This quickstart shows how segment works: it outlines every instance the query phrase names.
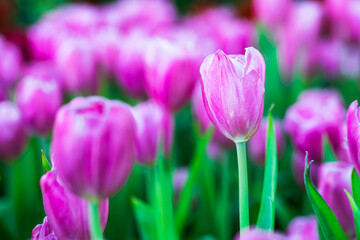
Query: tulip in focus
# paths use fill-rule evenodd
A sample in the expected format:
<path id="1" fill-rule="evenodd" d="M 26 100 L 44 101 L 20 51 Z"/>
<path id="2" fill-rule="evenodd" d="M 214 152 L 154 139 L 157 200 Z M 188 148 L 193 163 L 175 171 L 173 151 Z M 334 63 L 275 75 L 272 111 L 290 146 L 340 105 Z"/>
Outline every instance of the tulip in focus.
<path id="1" fill-rule="evenodd" d="M 160 38 L 155 38 L 148 46 L 148 50 L 146 54 L 146 77 L 147 91 L 149 96 L 172 112 L 175 112 L 181 109 L 191 97 L 192 91 L 199 76 L 198 71 L 198 57 L 196 52 L 189 46 L 181 42 L 172 42 L 168 40 Z"/>
<path id="2" fill-rule="evenodd" d="M 33 229 L 32 234 L 31 240 L 58 240 L 58 238 L 55 234 L 54 231 L 52 231 L 49 225 L 47 217 L 45 217 L 42 224 L 39 224 Z"/>
<path id="3" fill-rule="evenodd" d="M 304 217 L 297 217 L 292 220 L 289 225 L 287 229 L 287 235 L 289 240 L 307 240 L 309 239 L 314 240 L 318 240 L 319 235 L 318 230 L 318 225 L 317 220 L 315 216 L 308 216 Z"/>
<path id="4" fill-rule="evenodd" d="M 148 101 L 139 104 L 131 110 L 136 122 L 136 136 L 135 153 L 136 159 L 139 163 L 144 164 L 153 164 L 157 155 L 157 152 L 159 148 L 159 144 L 163 144 L 165 156 L 169 154 L 172 146 L 174 131 L 174 121 L 172 115 L 165 109 L 152 101 Z"/>
<path id="5" fill-rule="evenodd" d="M 263 119 L 257 132 L 251 139 L 248 146 L 249 152 L 252 157 L 251 159 L 253 160 L 255 164 L 262 166 L 264 166 L 265 161 L 266 147 L 267 129 L 268 121 L 266 117 L 265 119 Z M 279 158 L 280 160 L 284 150 L 285 141 L 281 123 L 277 120 L 274 120 L 275 131 L 277 148 L 278 160 Z"/>
<path id="6" fill-rule="evenodd" d="M 355 101 L 351 103 L 347 112 L 347 135 L 350 157 L 355 168 L 358 174 L 360 174 L 360 157 L 359 153 L 360 143 L 360 116 L 359 112 L 358 103 L 359 102 Z"/>
<path id="7" fill-rule="evenodd" d="M 344 190 L 346 190 L 351 194 L 352 190 L 351 185 L 351 178 L 353 167 L 351 164 L 344 162 L 329 162 L 322 164 L 319 170 L 319 183 L 318 188 L 319 192 L 332 210 L 336 216 L 342 228 L 348 237 L 354 237 L 355 229 L 354 224 L 354 220 L 351 206 L 348 198 Z"/>
<path id="8" fill-rule="evenodd" d="M 45 212 L 49 223 L 49 228 L 54 232 L 58 239 L 74 239 L 85 240 L 90 239 L 90 235 L 88 211 L 88 203 L 86 200 L 75 195 L 62 185 L 61 181 L 57 178 L 57 174 L 52 170 L 43 175 L 40 182 Z M 109 203 L 108 198 L 100 204 L 99 213 L 102 230 L 104 230 L 107 222 Z M 40 230 L 41 235 L 42 230 Z"/>
<path id="9" fill-rule="evenodd" d="M 21 153 L 24 147 L 26 140 L 26 136 L 22 118 L 20 111 L 16 105 L 8 101 L 0 102 L 0 160 L 6 162 L 10 161 Z"/>
<path id="10" fill-rule="evenodd" d="M 33 77 L 29 75 L 23 78 L 17 87 L 16 96 L 17 103 L 22 114 L 24 122 L 31 132 L 42 135 L 46 135 L 51 131 L 57 110 L 59 109 L 62 103 L 62 95 L 59 84 L 55 79 L 50 79 Z"/>
<path id="11" fill-rule="evenodd" d="M 59 110 L 56 117 L 52 141 L 52 151 L 58 176 L 66 187 L 78 196 L 91 199 L 104 199 L 116 193 L 126 182 L 131 172 L 133 165 L 133 159 L 135 144 L 135 134 L 136 128 L 135 121 L 127 104 L 117 101 L 108 100 L 102 97 L 94 96 L 84 98 L 80 97 L 76 98 Z"/>
<path id="12" fill-rule="evenodd" d="M 255 133 L 260 125 L 263 113 L 264 100 L 265 68 L 265 63 L 263 58 L 259 51 L 251 47 L 246 49 L 245 55 L 227 55 L 220 50 L 206 58 L 201 66 L 200 70 L 202 78 L 201 84 L 205 108 L 211 121 L 215 126 L 219 130 L 227 137 L 235 142 L 244 142 L 251 138 Z"/>

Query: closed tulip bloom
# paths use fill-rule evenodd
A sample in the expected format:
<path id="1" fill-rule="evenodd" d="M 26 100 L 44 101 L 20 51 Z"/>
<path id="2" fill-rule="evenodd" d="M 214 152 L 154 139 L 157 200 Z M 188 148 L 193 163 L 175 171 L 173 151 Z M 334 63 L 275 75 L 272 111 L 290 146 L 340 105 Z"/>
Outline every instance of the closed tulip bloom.
<path id="1" fill-rule="evenodd" d="M 350 203 L 344 191 L 345 189 L 350 193 L 352 192 L 351 183 L 351 178 L 353 167 L 351 164 L 344 162 L 328 162 L 323 164 L 322 164 L 319 170 L 319 183 L 318 188 L 319 192 L 332 210 L 336 216 L 340 224 L 344 231 L 349 237 L 353 235 L 355 231 L 354 224 L 352 209 Z"/>
<path id="2" fill-rule="evenodd" d="M 37 134 L 44 135 L 48 134 L 51 131 L 57 110 L 59 109 L 62 103 L 62 95 L 59 84 L 55 79 L 49 78 L 49 79 L 37 77 L 33 77 L 29 75 L 23 78 L 17 87 L 16 96 L 17 103 L 22 114 L 24 122 L 30 131 Z"/>
<path id="3" fill-rule="evenodd" d="M 68 92 L 73 93 L 96 93 L 98 86 L 96 72 L 96 63 L 95 54 L 92 49 L 91 44 L 86 40 L 73 39 L 63 42 L 58 48 L 56 52 L 56 58 L 55 63 L 61 79 L 63 88 Z"/>
<path id="4" fill-rule="evenodd" d="M 331 90 L 312 89 L 304 92 L 300 95 L 296 103 L 291 106 L 287 111 L 284 123 L 286 131 L 290 134 L 292 142 L 298 150 L 304 153 L 308 150 L 309 158 L 316 161 L 321 161 L 322 157 L 322 138 L 327 135 L 333 148 L 337 152 L 342 142 L 341 133 L 342 122 L 345 120 L 345 110 L 343 106 L 343 101 L 339 94 L 335 91 Z"/>
<path id="5" fill-rule="evenodd" d="M 3 161 L 8 162 L 20 154 L 22 151 L 26 141 L 26 136 L 22 118 L 20 111 L 16 105 L 8 101 L 0 102 L 0 160 Z"/>
<path id="6" fill-rule="evenodd" d="M 269 27 L 273 27 L 277 25 L 282 23 L 286 18 L 288 13 L 291 6 L 291 1 L 287 0 L 254 0 L 253 3 L 254 9 L 258 18 L 261 22 L 263 24 L 264 24 Z"/>
<path id="7" fill-rule="evenodd" d="M 264 100 L 265 68 L 265 63 L 263 58 L 259 51 L 251 47 L 246 49 L 245 55 L 227 55 L 220 50 L 206 58 L 200 68 L 202 79 L 201 83 L 202 87 L 202 93 L 206 110 L 211 121 L 219 131 L 227 137 L 235 142 L 244 142 L 251 138 L 255 133 L 260 125 L 263 113 Z"/>
<path id="8" fill-rule="evenodd" d="M 14 84 L 18 77 L 21 69 L 21 64 L 22 62 L 20 50 L 17 47 L 17 46 L 9 42 L 7 42 L 0 34 L 0 57 L 1 55 L 0 64 L 0 85 L 8 87 L 9 86 Z"/>
<path id="9" fill-rule="evenodd" d="M 297 217 L 292 220 L 289 225 L 287 229 L 287 233 L 288 239 L 293 240 L 306 240 L 310 239 L 314 240 L 318 240 L 319 233 L 318 232 L 318 225 L 317 220 L 315 216 L 307 216 L 305 217 Z"/>
<path id="10" fill-rule="evenodd" d="M 170 112 L 175 112 L 181 109 L 187 103 L 191 96 L 195 84 L 199 77 L 198 70 L 198 56 L 195 54 L 193 49 L 181 42 L 173 42 L 160 38 L 156 38 L 149 44 L 147 53 L 146 54 L 146 79 L 147 91 L 150 97 L 167 108 Z"/>
<path id="11" fill-rule="evenodd" d="M 54 163 L 57 169 L 57 173 L 64 185 L 71 191 L 79 196 L 87 198 L 104 199 L 116 193 L 126 182 L 131 172 L 133 165 L 133 159 L 135 143 L 135 134 L 136 128 L 135 121 L 130 111 L 130 107 L 126 104 L 121 102 L 108 100 L 102 97 L 94 96 L 84 98 L 80 97 L 76 98 L 59 110 L 56 117 L 52 141 L 52 151 L 54 158 Z"/>
<path id="12" fill-rule="evenodd" d="M 163 143 L 163 148 L 165 155 L 168 155 L 171 149 L 173 140 L 174 132 L 174 121 L 172 115 L 165 109 L 159 105 L 152 101 L 148 101 L 139 104 L 132 109 L 132 112 L 136 122 L 137 127 L 136 130 L 136 136 L 135 153 L 136 159 L 139 163 L 148 165 L 153 163 L 158 153 L 159 144 Z"/>
<path id="13" fill-rule="evenodd" d="M 33 229 L 32 234 L 31 240 L 58 240 L 58 238 L 55 234 L 51 229 L 48 222 L 47 217 L 45 217 L 42 224 L 39 224 Z"/>
<path id="14" fill-rule="evenodd" d="M 257 132 L 251 139 L 248 146 L 249 152 L 250 153 L 255 164 L 257 164 L 263 167 L 265 162 L 266 146 L 267 129 L 268 121 L 266 117 L 265 119 L 263 119 Z M 283 155 L 285 141 L 282 128 L 280 121 L 276 120 L 274 120 L 275 131 L 277 148 L 278 159 L 281 159 L 282 153 Z"/>
<path id="15" fill-rule="evenodd" d="M 85 240 L 90 239 L 90 235 L 88 211 L 88 202 L 84 199 L 75 195 L 62 185 L 61 181 L 57 177 L 56 170 L 52 170 L 43 175 L 40 181 L 41 190 L 42 192 L 44 209 L 50 226 L 49 227 L 55 234 L 58 239 L 72 239 Z M 99 213 L 102 230 L 104 230 L 107 222 L 109 203 L 108 198 L 100 204 Z"/>
<path id="16" fill-rule="evenodd" d="M 347 112 L 347 136 L 349 151 L 350 157 L 354 166 L 359 175 L 360 173 L 360 150 L 359 152 L 360 146 L 360 116 L 359 112 L 358 103 L 359 102 L 355 101 L 351 103 Z"/>

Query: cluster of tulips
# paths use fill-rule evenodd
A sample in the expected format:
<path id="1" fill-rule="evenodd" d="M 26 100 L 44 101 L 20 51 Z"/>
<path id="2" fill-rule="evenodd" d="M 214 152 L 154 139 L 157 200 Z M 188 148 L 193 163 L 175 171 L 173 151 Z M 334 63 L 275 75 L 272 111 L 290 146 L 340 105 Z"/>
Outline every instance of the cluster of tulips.
<path id="1" fill-rule="evenodd" d="M 48 12 L 27 30 L 27 47 L 31 57 L 25 61 L 19 47 L 0 35 L 0 197 L 0 236 L 12 239 L 54 240 L 69 239 L 111 239 L 106 230 L 109 215 L 117 212 L 113 227 L 120 218 L 128 230 L 135 217 L 136 231 L 129 230 L 127 234 L 114 236 L 126 239 L 172 240 L 183 239 L 355 239 L 360 240 L 360 115 L 356 98 L 359 92 L 358 81 L 360 77 L 360 0 L 297 1 L 287 0 L 253 0 L 254 19 L 241 18 L 229 7 L 219 6 L 206 9 L 197 14 L 180 16 L 173 4 L 165 0 L 123 0 L 102 5 L 68 4 Z M 124 202 L 114 197 L 124 192 Z M 237 168 L 230 162 L 234 162 L 236 146 Z M 234 186 L 232 179 L 235 168 L 237 173 Z M 42 224 L 34 225 L 39 219 L 43 219 Z M 192 117 L 186 116 L 190 108 Z"/>

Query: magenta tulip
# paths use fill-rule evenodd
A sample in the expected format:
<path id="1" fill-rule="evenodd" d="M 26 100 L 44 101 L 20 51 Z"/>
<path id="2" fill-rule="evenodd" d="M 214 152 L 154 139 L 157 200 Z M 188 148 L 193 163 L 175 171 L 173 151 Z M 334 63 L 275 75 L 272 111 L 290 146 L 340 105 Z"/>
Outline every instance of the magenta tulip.
<path id="1" fill-rule="evenodd" d="M 352 192 L 351 183 L 351 178 L 353 167 L 351 164 L 344 162 L 329 162 L 322 164 L 319 170 L 319 183 L 318 188 L 319 192 L 332 210 L 335 214 L 338 220 L 344 231 L 348 236 L 352 236 L 355 232 L 354 222 L 352 210 L 350 203 L 346 194 L 343 190 L 347 190 L 350 194 Z"/>
<path id="2" fill-rule="evenodd" d="M 347 112 L 347 135 L 349 151 L 352 162 L 358 174 L 360 174 L 360 150 L 359 152 L 360 146 L 360 116 L 358 108 L 358 103 L 359 102 L 355 101 L 351 103 Z"/>
<path id="3" fill-rule="evenodd" d="M 95 54 L 90 43 L 87 40 L 74 39 L 63 42 L 57 49 L 56 54 L 56 66 L 61 78 L 63 88 L 68 92 L 73 93 L 94 93 L 97 91 L 98 87 L 96 72 L 96 63 Z"/>
<path id="4" fill-rule="evenodd" d="M 4 88 L 6 87 L 0 86 L 0 102 L 7 99 L 8 98 L 6 89 Z"/>
<path id="5" fill-rule="evenodd" d="M 291 0 L 254 0 L 253 3 L 254 9 L 256 13 L 257 17 L 260 21 L 260 22 L 268 27 L 275 27 L 278 25 L 284 23 L 282 22 L 286 20 L 287 15 L 289 12 L 291 5 Z"/>
<path id="6" fill-rule="evenodd" d="M 31 240 L 58 240 L 58 238 L 55 234 L 54 231 L 52 231 L 49 225 L 47 217 L 45 217 L 42 224 L 39 224 L 33 229 L 32 234 Z"/>
<path id="7" fill-rule="evenodd" d="M 57 110 L 59 109 L 62 103 L 62 95 L 59 84 L 55 79 L 50 79 L 33 77 L 30 75 L 23 78 L 17 87 L 16 97 L 17 103 L 19 107 L 23 117 L 24 122 L 30 131 L 37 134 L 44 135 L 48 134 L 51 131 Z"/>
<path id="8" fill-rule="evenodd" d="M 26 136 L 22 118 L 20 111 L 16 105 L 8 101 L 0 102 L 0 160 L 3 161 L 8 162 L 12 160 L 21 153 L 24 147 L 26 140 Z"/>
<path id="9" fill-rule="evenodd" d="M 304 217 L 297 217 L 292 220 L 289 225 L 287 229 L 287 236 L 289 240 L 306 240 L 310 239 L 314 240 L 318 240 L 319 233 L 318 232 L 318 225 L 317 220 L 315 216 L 308 216 Z"/>
<path id="10" fill-rule="evenodd" d="M 257 132 L 251 139 L 248 146 L 249 152 L 252 157 L 251 160 L 253 160 L 255 164 L 262 166 L 264 166 L 265 161 L 266 147 L 267 128 L 268 122 L 266 117 L 265 119 L 263 119 Z M 285 141 L 282 128 L 280 121 L 276 120 L 274 120 L 275 131 L 277 148 L 278 159 L 281 159 L 282 153 L 283 155 Z"/>
<path id="11" fill-rule="evenodd" d="M 94 96 L 84 98 L 80 97 L 76 98 L 59 110 L 55 120 L 54 131 L 52 141 L 52 151 L 57 172 L 64 185 L 71 191 L 79 196 L 87 198 L 104 199 L 116 193 L 126 182 L 131 172 L 133 165 L 133 159 L 135 143 L 135 134 L 136 128 L 135 121 L 128 105 L 121 102 L 108 100 L 102 97 Z"/>
<path id="12" fill-rule="evenodd" d="M 322 160 L 322 138 L 327 135 L 334 150 L 337 152 L 342 142 L 341 135 L 341 131 L 342 123 L 345 118 L 345 110 L 343 106 L 343 101 L 338 93 L 332 90 L 311 89 L 304 92 L 300 95 L 296 103 L 291 106 L 287 111 L 284 124 L 286 130 L 290 135 L 293 143 L 298 150 L 304 154 L 307 150 L 311 160 L 320 161 Z"/>
<path id="13" fill-rule="evenodd" d="M 173 140 L 174 130 L 174 121 L 172 115 L 165 109 L 154 102 L 148 101 L 139 104 L 133 108 L 132 112 L 135 119 L 137 125 L 136 134 L 135 155 L 138 162 L 142 164 L 153 164 L 158 152 L 160 142 L 164 145 L 164 151 L 165 155 L 168 155 L 171 149 Z"/>
<path id="14" fill-rule="evenodd" d="M 194 53 L 193 49 L 185 45 L 181 42 L 171 42 L 168 40 L 156 38 L 149 44 L 146 56 L 146 77 L 147 91 L 151 98 L 164 106 L 172 112 L 175 112 L 181 109 L 187 103 L 191 96 L 195 84 L 199 77 L 198 70 L 198 56 Z"/>
<path id="15" fill-rule="evenodd" d="M 20 50 L 17 47 L 17 46 L 7 41 L 0 35 L 0 57 L 1 55 L 0 64 L 0 85 L 7 87 L 14 84 L 18 77 L 21 69 L 21 62 L 22 62 Z"/>
<path id="16" fill-rule="evenodd" d="M 90 239 L 90 234 L 88 212 L 88 203 L 86 200 L 75 195 L 62 185 L 61 181 L 57 179 L 56 169 L 48 172 L 42 177 L 40 183 L 42 192 L 44 208 L 49 222 L 50 228 L 59 239 L 74 239 L 85 240 Z M 104 230 L 107 222 L 109 203 L 108 198 L 100 204 L 99 213 L 102 230 Z"/>
<path id="17" fill-rule="evenodd" d="M 265 67 L 265 63 L 263 58 L 259 51 L 251 47 L 246 49 L 245 55 L 227 55 L 220 50 L 206 58 L 201 66 L 200 70 L 202 78 L 201 84 L 205 108 L 211 121 L 219 131 L 227 137 L 235 142 L 243 142 L 248 140 L 254 135 L 258 128 L 262 118 L 264 102 Z"/>
<path id="18" fill-rule="evenodd" d="M 287 239 L 284 235 L 277 233 L 265 231 L 257 228 L 254 228 L 249 230 L 243 231 L 241 233 L 241 238 L 239 233 L 237 236 L 233 239 L 236 240 L 283 240 Z"/>

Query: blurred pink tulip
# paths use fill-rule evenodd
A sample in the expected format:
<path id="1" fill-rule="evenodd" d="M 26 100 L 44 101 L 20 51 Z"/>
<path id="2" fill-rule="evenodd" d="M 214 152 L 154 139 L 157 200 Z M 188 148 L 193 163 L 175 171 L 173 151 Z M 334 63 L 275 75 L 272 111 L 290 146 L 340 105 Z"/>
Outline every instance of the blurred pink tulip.
<path id="1" fill-rule="evenodd" d="M 234 239 L 235 240 L 283 240 L 287 239 L 284 235 L 277 233 L 265 231 L 257 228 L 255 228 L 242 232 L 241 233 L 241 238 L 239 233 Z"/>
<path id="2" fill-rule="evenodd" d="M 308 216 L 304 217 L 300 216 L 293 219 L 290 223 L 287 229 L 287 236 L 289 240 L 306 240 L 310 239 L 314 240 L 318 240 L 319 233 L 318 232 L 318 225 L 317 220 L 315 216 Z"/>
<path id="3" fill-rule="evenodd" d="M 253 2 L 253 6 L 257 16 L 257 17 L 263 25 L 264 24 L 268 27 L 275 27 L 279 24 L 282 24 L 286 19 L 290 9 L 292 2 L 291 0 L 254 0 Z"/>
<path id="4" fill-rule="evenodd" d="M 23 78 L 17 87 L 16 96 L 16 100 L 23 117 L 24 122 L 30 131 L 40 135 L 44 135 L 48 134 L 51 130 L 55 119 L 56 112 L 60 107 L 62 103 L 62 94 L 58 83 L 56 79 L 50 78 L 34 77 L 30 75 Z"/>
<path id="5" fill-rule="evenodd" d="M 295 150 L 292 157 L 292 171 L 295 182 L 302 188 L 304 188 L 305 187 L 304 182 L 305 160 L 306 154 L 303 152 L 299 151 L 295 149 Z M 310 172 L 312 181 L 316 186 L 318 182 L 318 173 L 319 167 L 321 163 L 317 160 L 312 163 L 311 170 Z M 307 161 L 315 160 L 309 156 Z"/>
<path id="6" fill-rule="evenodd" d="M 52 141 L 52 151 L 54 158 L 54 164 L 60 179 L 67 188 L 77 195 L 86 198 L 104 199 L 116 193 L 126 182 L 131 172 L 133 165 L 133 159 L 135 144 L 135 136 L 136 126 L 135 121 L 127 104 L 117 101 L 113 101 L 97 96 L 83 98 L 79 97 L 74 99 L 68 104 L 61 107 L 56 116 Z"/>
<path id="7" fill-rule="evenodd" d="M 21 53 L 17 46 L 7 41 L 0 35 L 0 57 L 1 55 L 0 64 L 0 85 L 6 87 L 7 87 L 14 84 L 19 76 L 19 75 L 21 68 L 22 62 Z"/>
<path id="8" fill-rule="evenodd" d="M 228 138 L 236 142 L 241 142 L 246 141 L 254 135 L 258 128 L 262 119 L 264 102 L 265 67 L 265 63 L 263 58 L 259 51 L 251 47 L 246 49 L 245 55 L 227 55 L 219 49 L 215 54 L 209 55 L 204 61 L 200 69 L 202 79 L 201 83 L 202 87 L 202 93 L 206 110 L 211 121 L 219 131 L 223 133 Z"/>
<path id="9" fill-rule="evenodd" d="M 88 201 L 77 196 L 70 192 L 67 188 L 63 187 L 62 183 L 57 179 L 56 170 L 52 170 L 43 175 L 40 181 L 44 207 L 50 227 L 48 231 L 51 229 L 56 235 L 58 239 L 74 239 L 85 240 L 90 239 L 90 234 L 88 212 Z M 107 222 L 109 206 L 109 202 L 107 198 L 100 203 L 99 212 L 102 230 L 104 230 Z"/>
<path id="10" fill-rule="evenodd" d="M 351 178 L 353 167 L 351 164 L 344 162 L 327 162 L 322 164 L 319 170 L 319 183 L 318 188 L 319 192 L 322 196 L 329 206 L 333 211 L 340 223 L 345 233 L 350 237 L 354 237 L 355 230 L 352 209 L 348 198 L 344 190 L 346 190 L 351 194 L 352 190 L 351 185 Z"/>
<path id="11" fill-rule="evenodd" d="M 19 155 L 22 151 L 25 145 L 26 140 L 26 136 L 22 118 L 20 111 L 16 105 L 8 101 L 0 102 L 0 160 L 5 162 L 9 162 Z"/>
<path id="12" fill-rule="evenodd" d="M 144 164 L 153 164 L 157 155 L 160 143 L 164 144 L 164 152 L 167 156 L 170 152 L 172 145 L 174 133 L 174 120 L 171 114 L 165 109 L 154 102 L 148 101 L 139 104 L 132 109 L 132 112 L 136 122 L 137 127 L 136 130 L 136 136 L 135 153 L 136 159 L 139 163 Z"/>

